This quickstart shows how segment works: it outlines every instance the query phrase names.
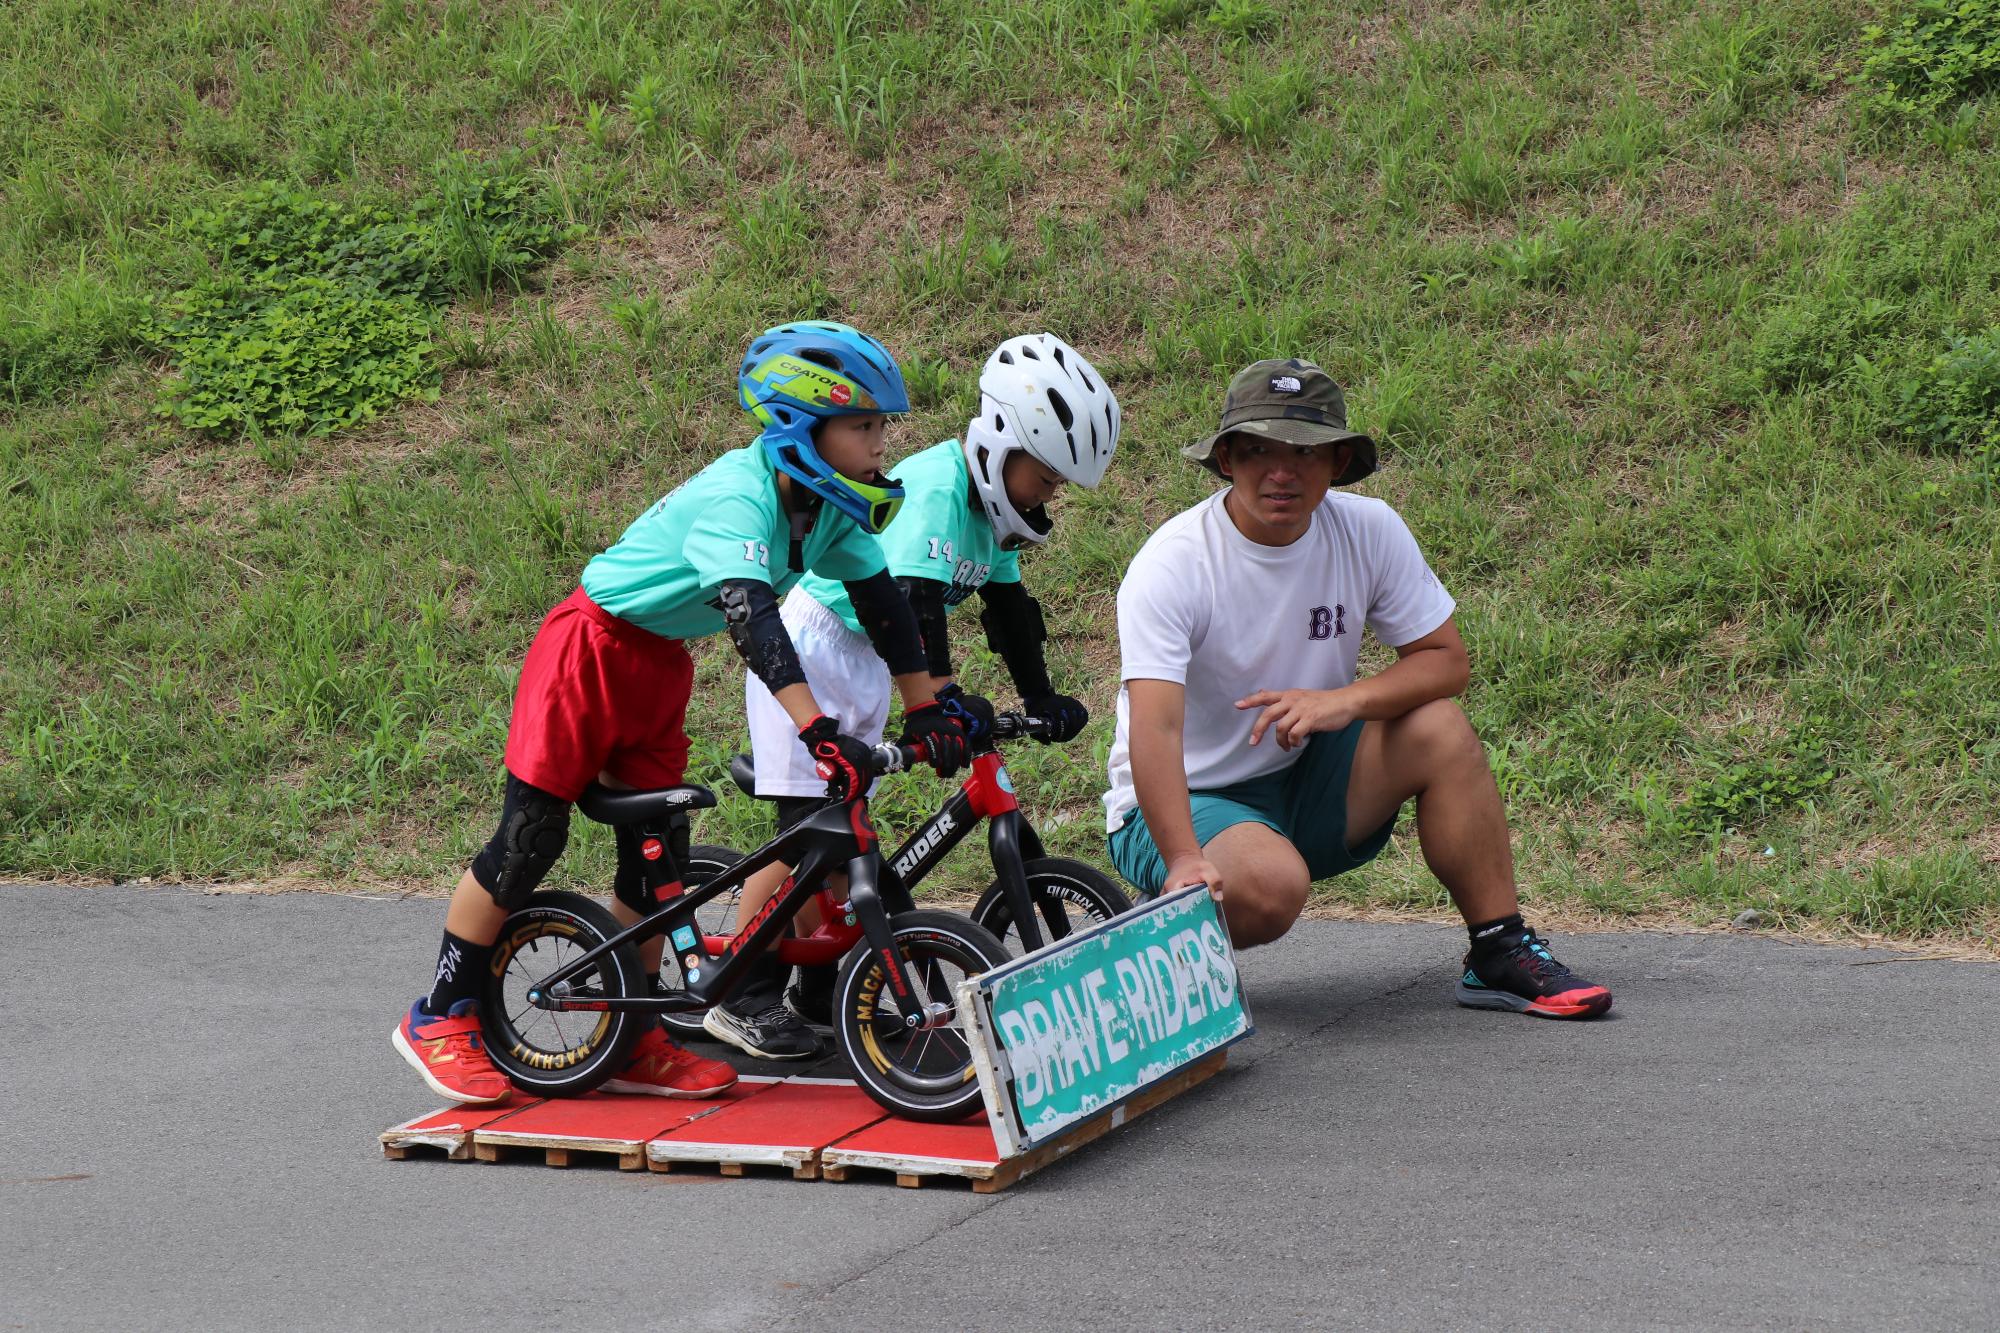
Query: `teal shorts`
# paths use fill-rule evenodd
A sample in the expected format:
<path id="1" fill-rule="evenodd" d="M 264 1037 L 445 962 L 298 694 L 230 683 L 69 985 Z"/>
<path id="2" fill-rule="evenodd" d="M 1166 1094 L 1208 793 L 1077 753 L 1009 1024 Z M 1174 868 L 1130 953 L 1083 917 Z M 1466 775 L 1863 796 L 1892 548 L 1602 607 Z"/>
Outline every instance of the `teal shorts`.
<path id="1" fill-rule="evenodd" d="M 1272 829 L 1299 850 L 1314 881 L 1336 876 L 1371 861 L 1387 845 L 1395 822 L 1394 816 L 1351 848 L 1347 844 L 1346 797 L 1354 752 L 1364 723 L 1357 720 L 1342 731 L 1315 734 L 1293 765 L 1274 773 L 1223 788 L 1190 791 L 1193 825 L 1198 842 L 1204 847 L 1227 828 L 1244 823 L 1260 823 Z M 1168 871 L 1141 813 L 1136 808 L 1128 812 L 1120 828 L 1108 836 L 1109 855 L 1122 876 L 1148 898 L 1158 894 Z"/>

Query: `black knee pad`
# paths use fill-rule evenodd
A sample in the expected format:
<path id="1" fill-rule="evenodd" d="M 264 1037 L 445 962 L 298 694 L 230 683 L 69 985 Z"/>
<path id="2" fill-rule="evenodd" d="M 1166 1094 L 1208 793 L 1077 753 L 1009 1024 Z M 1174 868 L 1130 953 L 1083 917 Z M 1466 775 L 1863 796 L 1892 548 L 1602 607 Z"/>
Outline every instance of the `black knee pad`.
<path id="1" fill-rule="evenodd" d="M 566 846 L 570 814 L 570 803 L 508 775 L 500 823 L 490 842 L 478 853 L 471 867 L 475 879 L 488 891 L 498 906 L 510 910 L 519 907 L 537 887 Z"/>

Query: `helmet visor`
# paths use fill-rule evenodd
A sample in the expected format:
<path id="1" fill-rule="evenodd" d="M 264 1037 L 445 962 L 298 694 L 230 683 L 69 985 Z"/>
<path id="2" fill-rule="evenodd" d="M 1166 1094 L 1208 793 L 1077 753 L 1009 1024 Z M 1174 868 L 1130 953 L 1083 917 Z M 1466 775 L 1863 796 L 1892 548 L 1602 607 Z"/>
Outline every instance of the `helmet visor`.
<path id="1" fill-rule="evenodd" d="M 1038 505 L 1026 510 L 1015 508 L 1014 512 L 1029 529 L 1029 533 L 1013 532 L 1001 537 L 999 545 L 1006 551 L 1019 551 L 1038 544 L 1047 538 L 1053 527 L 1053 520 L 1045 505 Z"/>
<path id="2" fill-rule="evenodd" d="M 837 481 L 859 498 L 866 507 L 868 516 L 862 525 L 872 533 L 879 534 L 887 528 L 902 506 L 905 496 L 902 486 L 894 478 L 878 473 L 876 482 L 860 481 L 836 473 Z"/>

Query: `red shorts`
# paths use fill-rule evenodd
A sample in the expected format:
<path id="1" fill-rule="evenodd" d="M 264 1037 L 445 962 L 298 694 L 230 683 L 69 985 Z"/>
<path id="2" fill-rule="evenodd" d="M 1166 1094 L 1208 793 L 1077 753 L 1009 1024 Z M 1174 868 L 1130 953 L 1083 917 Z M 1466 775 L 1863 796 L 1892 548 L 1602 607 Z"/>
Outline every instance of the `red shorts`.
<path id="1" fill-rule="evenodd" d="M 516 692 L 505 755 L 506 768 L 522 781 L 571 802 L 604 771 L 635 788 L 652 789 L 680 784 L 690 747 L 683 725 L 694 676 L 693 661 L 681 641 L 658 636 L 603 611 L 580 588 L 549 612 L 529 649 Z"/>

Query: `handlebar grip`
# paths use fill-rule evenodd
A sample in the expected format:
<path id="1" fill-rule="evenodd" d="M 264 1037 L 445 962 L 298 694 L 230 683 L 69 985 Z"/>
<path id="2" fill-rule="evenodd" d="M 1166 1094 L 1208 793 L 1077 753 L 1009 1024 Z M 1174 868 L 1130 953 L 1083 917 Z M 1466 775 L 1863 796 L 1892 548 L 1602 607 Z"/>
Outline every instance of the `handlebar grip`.
<path id="1" fill-rule="evenodd" d="M 927 762 L 927 752 L 923 747 L 893 743 L 883 743 L 875 746 L 870 751 L 872 772 L 879 775 L 904 771 Z"/>
<path id="2" fill-rule="evenodd" d="M 996 714 L 992 733 L 996 739 L 1043 738 L 1051 736 L 1054 731 L 1053 724 L 1045 720 L 1014 712 Z"/>

